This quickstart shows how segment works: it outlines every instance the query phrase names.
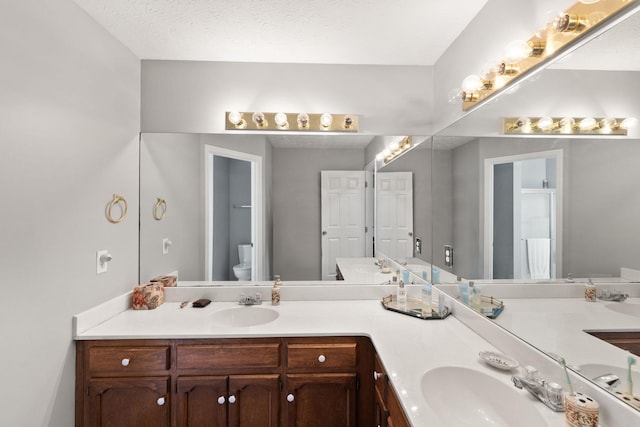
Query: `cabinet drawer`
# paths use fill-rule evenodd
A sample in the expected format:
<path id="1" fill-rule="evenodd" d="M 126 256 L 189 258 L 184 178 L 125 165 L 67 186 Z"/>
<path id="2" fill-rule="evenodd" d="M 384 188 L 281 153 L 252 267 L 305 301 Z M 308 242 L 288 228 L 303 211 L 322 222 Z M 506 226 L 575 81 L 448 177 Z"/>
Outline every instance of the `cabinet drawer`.
<path id="1" fill-rule="evenodd" d="M 197 369 L 199 370 L 224 367 L 227 372 L 231 369 L 238 368 L 277 368 L 280 364 L 280 343 L 232 344 L 210 344 L 188 345 L 179 345 L 176 350 L 177 366 L 178 369 Z"/>
<path id="2" fill-rule="evenodd" d="M 88 348 L 88 369 L 91 374 L 97 374 L 107 372 L 117 373 L 119 375 L 126 375 L 126 373 L 137 373 L 153 371 L 167 371 L 170 367 L 170 346 L 142 346 L 138 347 L 118 346 L 100 346 Z"/>
<path id="3" fill-rule="evenodd" d="M 287 364 L 288 368 L 338 369 L 354 369 L 357 365 L 357 343 L 316 344 L 310 343 L 306 344 L 289 344 L 288 349 Z"/>

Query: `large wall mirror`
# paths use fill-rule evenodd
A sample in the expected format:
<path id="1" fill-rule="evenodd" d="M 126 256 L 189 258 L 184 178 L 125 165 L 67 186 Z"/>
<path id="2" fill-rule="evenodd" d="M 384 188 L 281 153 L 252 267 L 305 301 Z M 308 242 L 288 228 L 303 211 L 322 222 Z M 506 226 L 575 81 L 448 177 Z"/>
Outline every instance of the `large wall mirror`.
<path id="1" fill-rule="evenodd" d="M 455 281 L 457 276 L 486 283 L 511 283 L 525 287 L 529 283 L 565 283 L 574 281 L 582 286 L 589 279 L 616 282 L 633 281 L 625 277 L 625 269 L 640 270 L 640 226 L 640 200 L 638 186 L 640 179 L 640 134 L 637 126 L 624 137 L 602 136 L 575 137 L 503 136 L 502 117 L 611 117 L 639 117 L 640 73 L 640 13 L 636 13 L 494 102 L 484 105 L 434 136 L 433 149 L 433 200 L 440 208 L 434 211 L 434 263 L 450 273 L 448 279 Z M 503 324 L 499 318 L 495 321 L 549 355 L 571 354 L 570 342 L 552 341 L 544 329 L 535 326 L 536 318 L 533 314 L 526 321 Z M 612 359 L 606 364 L 623 368 L 626 358 L 623 351 L 611 346 Z M 453 246 L 453 266 L 445 266 L 442 253 L 444 244 Z"/>
<path id="2" fill-rule="evenodd" d="M 336 258 L 372 258 L 374 253 L 374 236 L 376 209 L 374 189 L 375 154 L 378 148 L 399 137 L 362 135 L 298 135 L 142 133 L 140 143 L 140 281 L 147 281 L 159 275 L 178 273 L 180 282 L 220 284 L 242 280 L 270 280 L 275 273 L 288 281 L 336 281 Z M 430 147 L 427 137 L 414 137 L 415 151 L 384 168 L 386 173 L 402 170 L 415 182 L 410 195 L 413 199 L 412 231 L 424 241 L 422 257 L 430 260 L 430 238 L 431 222 L 428 204 L 431 185 L 429 177 Z M 413 237 L 409 236 L 408 247 L 413 248 Z"/>

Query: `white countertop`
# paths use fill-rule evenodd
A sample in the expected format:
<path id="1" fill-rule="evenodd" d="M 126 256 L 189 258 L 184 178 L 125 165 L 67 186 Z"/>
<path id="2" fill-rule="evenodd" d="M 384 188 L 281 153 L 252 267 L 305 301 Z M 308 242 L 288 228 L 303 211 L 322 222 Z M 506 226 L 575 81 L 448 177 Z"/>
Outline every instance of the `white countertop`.
<path id="1" fill-rule="evenodd" d="M 398 394 L 407 415 L 414 426 L 434 425 L 447 426 L 447 421 L 439 418 L 437 408 L 430 407 L 423 399 L 421 388 L 421 375 L 433 368 L 444 366 L 457 366 L 471 368 L 482 372 L 512 387 L 511 378 L 512 372 L 499 371 L 484 364 L 477 356 L 480 350 L 498 350 L 451 315 L 443 320 L 422 320 L 384 310 L 378 299 L 323 301 L 287 301 L 283 299 L 281 305 L 273 307 L 267 302 L 262 307 L 276 309 L 280 315 L 277 319 L 264 325 L 248 327 L 229 327 L 216 324 L 211 315 L 217 311 L 240 306 L 232 302 L 213 302 L 205 308 L 199 309 L 188 307 L 180 309 L 178 302 L 167 302 L 155 310 L 147 311 L 125 310 L 103 322 L 76 333 L 76 339 L 206 338 L 233 337 L 304 336 L 358 335 L 370 337 Z M 516 390 L 524 399 L 528 399 L 550 426 L 564 426 L 564 415 L 553 412 L 540 403 L 531 399 L 527 391 Z M 255 307 L 239 307 L 250 311 Z"/>
<path id="2" fill-rule="evenodd" d="M 524 298 L 522 299 L 504 299 L 506 309 L 495 321 L 500 325 L 513 332 L 526 341 L 545 352 L 563 357 L 568 364 L 577 367 L 589 364 L 614 366 L 624 370 L 626 366 L 628 352 L 618 348 L 583 331 L 586 330 L 607 331 L 640 330 L 640 298 L 629 298 L 623 302 L 601 301 L 589 302 L 581 298 Z M 638 317 L 632 315 L 619 313 L 615 308 L 622 308 L 637 306 Z M 640 374 L 640 368 L 636 365 L 633 370 Z M 625 385 L 625 378 L 620 378 Z"/>

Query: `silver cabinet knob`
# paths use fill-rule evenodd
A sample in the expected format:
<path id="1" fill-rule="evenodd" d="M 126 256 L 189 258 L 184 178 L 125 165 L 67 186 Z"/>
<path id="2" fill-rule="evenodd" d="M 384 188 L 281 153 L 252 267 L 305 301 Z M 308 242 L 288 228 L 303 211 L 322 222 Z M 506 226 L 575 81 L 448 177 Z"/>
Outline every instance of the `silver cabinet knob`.
<path id="1" fill-rule="evenodd" d="M 223 404 L 224 404 L 226 400 L 224 396 L 219 396 L 217 400 L 218 404 L 222 405 Z"/>
<path id="2" fill-rule="evenodd" d="M 157 405 L 159 406 L 163 406 L 165 403 L 165 398 L 163 397 L 161 397 L 157 399 Z"/>
<path id="3" fill-rule="evenodd" d="M 228 401 L 231 405 L 232 404 L 236 402 L 236 397 L 233 395 L 231 395 L 230 397 L 229 395 Z"/>
<path id="4" fill-rule="evenodd" d="M 374 380 L 378 380 L 378 379 L 382 378 L 382 374 L 376 371 L 375 372 L 374 370 L 373 375 Z"/>
<path id="5" fill-rule="evenodd" d="M 320 355 L 318 358 L 318 362 L 320 363 L 324 363 L 326 359 L 327 358 L 323 355 Z"/>
<path id="6" fill-rule="evenodd" d="M 123 358 L 121 361 L 121 365 L 125 367 L 129 365 L 130 361 L 130 359 L 128 358 Z"/>
<path id="7" fill-rule="evenodd" d="M 287 396 L 287 400 L 288 402 L 292 402 L 296 399 L 295 398 L 293 394 L 288 394 Z"/>

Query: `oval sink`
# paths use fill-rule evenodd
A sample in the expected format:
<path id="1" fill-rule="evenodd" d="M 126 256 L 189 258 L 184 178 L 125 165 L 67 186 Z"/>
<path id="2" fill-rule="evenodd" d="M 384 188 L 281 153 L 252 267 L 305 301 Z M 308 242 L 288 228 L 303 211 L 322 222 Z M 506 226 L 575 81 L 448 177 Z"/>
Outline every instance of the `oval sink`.
<path id="1" fill-rule="evenodd" d="M 609 304 L 605 305 L 605 307 L 613 311 L 623 314 L 636 317 L 640 317 L 640 304 L 627 302 L 617 302 Z"/>
<path id="2" fill-rule="evenodd" d="M 421 385 L 423 396 L 427 404 L 436 411 L 449 426 L 489 426 L 493 427 L 502 426 L 536 427 L 548 425 L 544 419 L 535 408 L 536 404 L 544 405 L 532 400 L 523 392 L 479 371 L 461 367 L 442 367 L 428 371 L 423 375 Z"/>
<path id="3" fill-rule="evenodd" d="M 244 327 L 260 325 L 274 321 L 279 317 L 279 313 L 272 309 L 264 308 L 253 306 L 242 306 L 239 307 L 221 310 L 213 313 L 212 318 L 216 323 L 227 326 L 236 327 Z"/>

